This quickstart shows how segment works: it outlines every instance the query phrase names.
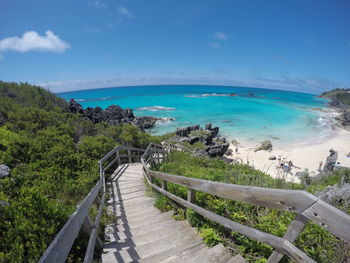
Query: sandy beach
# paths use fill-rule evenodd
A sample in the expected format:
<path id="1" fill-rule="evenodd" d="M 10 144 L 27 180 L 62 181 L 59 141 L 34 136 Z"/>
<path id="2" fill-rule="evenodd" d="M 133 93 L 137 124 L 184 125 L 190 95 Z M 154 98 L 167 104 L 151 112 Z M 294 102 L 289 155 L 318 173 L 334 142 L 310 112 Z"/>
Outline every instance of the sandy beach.
<path id="1" fill-rule="evenodd" d="M 242 159 L 243 163 L 248 163 L 255 168 L 264 172 L 275 178 L 284 178 L 288 181 L 299 182 L 299 179 L 294 175 L 298 172 L 308 169 L 310 175 L 312 176 L 317 174 L 320 161 L 325 162 L 331 148 L 338 152 L 338 160 L 341 166 L 350 167 L 350 158 L 346 156 L 350 151 L 350 132 L 340 128 L 336 128 L 332 136 L 320 143 L 319 142 L 304 144 L 297 144 L 297 145 L 277 143 L 272 142 L 273 146 L 273 150 L 271 152 L 263 151 L 254 152 L 254 149 L 261 143 L 236 139 L 239 143 L 238 150 L 238 154 L 235 153 L 235 147 L 231 142 L 229 147 L 233 150 L 233 154 L 229 158 L 238 158 Z M 283 173 L 280 168 L 277 168 L 279 164 L 279 160 L 268 160 L 272 155 L 280 159 L 284 158 L 288 161 L 291 160 L 295 167 L 293 167 L 290 174 Z"/>

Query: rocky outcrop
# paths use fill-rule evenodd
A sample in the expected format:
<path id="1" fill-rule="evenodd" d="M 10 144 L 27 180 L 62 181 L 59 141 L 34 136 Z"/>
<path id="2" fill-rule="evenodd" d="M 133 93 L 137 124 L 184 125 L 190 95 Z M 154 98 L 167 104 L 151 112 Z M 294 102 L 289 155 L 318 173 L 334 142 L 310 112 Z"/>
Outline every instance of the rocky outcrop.
<path id="1" fill-rule="evenodd" d="M 3 164 L 1 164 L 0 167 L 0 179 L 7 177 L 10 175 L 10 168 L 7 166 Z"/>
<path id="2" fill-rule="evenodd" d="M 329 172 L 333 171 L 338 158 L 338 153 L 332 149 L 329 150 L 330 154 L 327 158 L 324 165 L 323 170 L 323 172 Z"/>
<path id="3" fill-rule="evenodd" d="M 259 146 L 253 151 L 256 152 L 262 150 L 268 151 L 272 151 L 272 147 L 273 149 L 271 141 L 267 140 L 266 140 L 262 142 L 260 146 Z"/>
<path id="4" fill-rule="evenodd" d="M 149 116 L 139 117 L 134 116 L 132 109 L 123 109 L 117 105 L 112 105 L 104 110 L 100 107 L 88 107 L 85 109 L 78 103 L 72 98 L 69 103 L 69 111 L 73 113 L 81 114 L 87 119 L 95 123 L 105 122 L 109 125 L 130 124 L 140 127 L 141 129 L 145 129 L 152 128 L 155 124 L 158 118 L 153 117 Z"/>
<path id="5" fill-rule="evenodd" d="M 337 185 L 329 186 L 324 190 L 318 194 L 318 197 L 324 201 L 332 205 L 337 206 L 342 205 L 349 206 L 350 204 L 350 184 L 344 184 L 344 185 L 340 187 Z"/>
<path id="6" fill-rule="evenodd" d="M 229 143 L 227 142 L 225 138 L 218 136 L 219 131 L 219 127 L 215 127 L 213 128 L 211 123 L 208 123 L 204 129 L 198 125 L 181 128 L 177 129 L 175 133 L 177 135 L 171 139 L 177 142 L 183 143 L 181 142 L 186 142 L 192 145 L 198 142 L 202 143 L 206 149 L 196 149 L 194 154 L 197 156 L 204 156 L 206 155 L 212 157 L 222 157 L 227 151 L 229 147 Z"/>

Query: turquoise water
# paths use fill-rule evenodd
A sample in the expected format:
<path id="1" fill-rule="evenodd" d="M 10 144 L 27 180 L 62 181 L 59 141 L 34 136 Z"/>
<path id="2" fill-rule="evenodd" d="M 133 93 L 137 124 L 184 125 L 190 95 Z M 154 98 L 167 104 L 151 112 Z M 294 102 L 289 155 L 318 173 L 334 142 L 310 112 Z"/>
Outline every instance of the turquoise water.
<path id="1" fill-rule="evenodd" d="M 326 108 L 326 101 L 310 94 L 276 90 L 252 88 L 219 86 L 176 85 L 144 86 L 109 88 L 68 92 L 57 94 L 67 100 L 74 98 L 84 107 L 91 107 L 98 106 L 105 108 L 114 103 L 124 108 L 132 108 L 136 116 L 152 116 L 166 118 L 174 118 L 174 121 L 159 121 L 155 127 L 147 132 L 154 134 L 163 134 L 174 130 L 178 127 L 183 127 L 197 124 L 204 125 L 210 121 L 215 126 L 219 126 L 221 135 L 231 138 L 240 138 L 250 140 L 259 140 L 268 139 L 283 142 L 296 142 L 314 140 L 324 137 L 331 131 L 327 118 L 321 112 L 313 110 L 313 108 Z M 237 96 L 230 96 L 233 92 Z"/>

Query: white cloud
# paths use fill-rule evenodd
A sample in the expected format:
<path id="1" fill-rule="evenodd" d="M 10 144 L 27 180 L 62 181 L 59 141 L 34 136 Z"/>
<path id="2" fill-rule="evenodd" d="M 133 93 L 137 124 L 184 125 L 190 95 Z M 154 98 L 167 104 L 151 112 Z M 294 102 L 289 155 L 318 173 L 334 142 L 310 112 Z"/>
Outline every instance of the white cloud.
<path id="1" fill-rule="evenodd" d="M 71 46 L 68 43 L 62 40 L 56 35 L 51 31 L 49 30 L 45 32 L 45 36 L 40 36 L 37 32 L 33 31 L 29 31 L 24 33 L 21 37 L 11 37 L 0 40 L 0 51 L 13 50 L 11 51 L 26 52 L 36 50 L 45 51 L 49 51 L 53 52 L 62 53 Z"/>
<path id="2" fill-rule="evenodd" d="M 117 12 L 121 15 L 130 19 L 131 19 L 135 16 L 130 12 L 130 10 L 125 7 L 121 6 L 119 8 L 118 6 Z"/>
<path id="3" fill-rule="evenodd" d="M 214 32 L 214 35 L 213 35 L 215 39 L 222 40 L 223 40 L 223 41 L 228 39 L 228 37 L 225 33 L 218 31 Z"/>
<path id="4" fill-rule="evenodd" d="M 90 3 L 90 5 L 94 7 L 99 9 L 106 8 L 107 6 L 107 4 L 102 1 L 98 0 L 96 0 Z"/>
<path id="5" fill-rule="evenodd" d="M 216 42 L 210 42 L 209 44 L 212 48 L 217 49 L 218 49 L 222 48 L 221 44 L 220 44 Z"/>
<path id="6" fill-rule="evenodd" d="M 98 33 L 102 30 L 98 27 L 89 25 L 87 27 L 86 25 L 83 29 L 84 32 L 94 33 Z"/>

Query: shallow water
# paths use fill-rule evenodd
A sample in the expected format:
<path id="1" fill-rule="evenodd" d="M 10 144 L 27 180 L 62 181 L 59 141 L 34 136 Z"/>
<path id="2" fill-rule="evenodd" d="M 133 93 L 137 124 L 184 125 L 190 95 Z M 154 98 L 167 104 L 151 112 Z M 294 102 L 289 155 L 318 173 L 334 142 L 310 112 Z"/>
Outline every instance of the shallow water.
<path id="1" fill-rule="evenodd" d="M 174 122 L 167 120 L 157 123 L 156 127 L 147 131 L 154 134 L 162 134 L 173 131 L 178 127 L 183 127 L 198 124 L 203 126 L 210 121 L 215 126 L 219 126 L 221 135 L 231 138 L 243 138 L 249 140 L 261 140 L 268 139 L 285 143 L 301 142 L 320 139 L 326 136 L 331 132 L 330 121 L 324 113 L 311 109 L 316 108 L 326 108 L 326 101 L 310 94 L 266 89 L 219 86 L 177 85 L 143 86 L 108 88 L 60 93 L 58 95 L 68 100 L 72 97 L 84 107 L 91 107 L 98 106 L 105 108 L 114 103 L 124 108 L 133 108 L 136 116 L 149 116 L 175 118 Z"/>

